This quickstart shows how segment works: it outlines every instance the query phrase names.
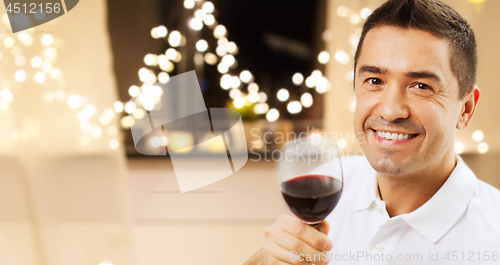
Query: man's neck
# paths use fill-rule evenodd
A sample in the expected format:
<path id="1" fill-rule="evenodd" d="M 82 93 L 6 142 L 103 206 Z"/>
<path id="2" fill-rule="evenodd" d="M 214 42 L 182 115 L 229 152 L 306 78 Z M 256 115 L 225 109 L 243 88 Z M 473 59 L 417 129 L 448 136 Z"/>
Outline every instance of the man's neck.
<path id="1" fill-rule="evenodd" d="M 387 211 L 390 217 L 412 212 L 424 204 L 441 188 L 453 171 L 456 165 L 456 158 L 454 155 L 452 159 L 447 159 L 438 164 L 435 168 L 430 168 L 424 172 L 420 172 L 409 176 L 397 176 L 381 173 L 377 173 L 377 178 L 378 188 L 381 199 L 385 201 Z"/>

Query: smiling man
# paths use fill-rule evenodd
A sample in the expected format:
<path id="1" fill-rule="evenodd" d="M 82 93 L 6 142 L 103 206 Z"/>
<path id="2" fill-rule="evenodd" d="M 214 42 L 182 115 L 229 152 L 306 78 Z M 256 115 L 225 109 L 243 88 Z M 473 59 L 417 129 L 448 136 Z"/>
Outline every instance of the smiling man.
<path id="1" fill-rule="evenodd" d="M 438 1 L 430 0 L 389 0 L 374 12 L 365 23 L 355 57 L 355 78 L 354 85 L 357 101 L 354 117 L 355 133 L 364 135 L 358 139 L 366 157 L 347 157 L 342 159 L 345 183 L 342 196 L 335 210 L 315 229 L 296 218 L 284 215 L 266 230 L 264 248 L 246 264 L 386 264 L 496 264 L 500 262 L 500 192 L 477 178 L 454 151 L 455 131 L 467 128 L 473 116 L 480 94 L 479 88 L 475 85 L 476 67 L 476 44 L 474 35 L 467 22 L 449 7 Z"/>

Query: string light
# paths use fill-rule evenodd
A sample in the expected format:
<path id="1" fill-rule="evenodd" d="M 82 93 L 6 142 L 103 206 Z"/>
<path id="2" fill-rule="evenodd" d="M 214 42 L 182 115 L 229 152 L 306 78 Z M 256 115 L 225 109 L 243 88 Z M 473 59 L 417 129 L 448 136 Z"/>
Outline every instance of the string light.
<path id="1" fill-rule="evenodd" d="M 240 79 L 236 76 L 232 76 L 231 79 L 231 88 L 239 88 L 241 84 L 241 83 Z"/>
<path id="2" fill-rule="evenodd" d="M 247 70 L 245 70 L 240 73 L 240 78 L 243 83 L 248 83 L 250 82 L 252 78 L 252 74 Z"/>
<path id="3" fill-rule="evenodd" d="M 19 82 L 24 82 L 26 78 L 26 74 L 24 70 L 20 69 L 21 70 L 17 70 L 14 77 L 15 77 L 15 80 Z"/>
<path id="4" fill-rule="evenodd" d="M 204 57 L 205 62 L 210 65 L 214 65 L 216 64 L 218 59 L 217 60 L 217 56 L 212 53 L 206 53 Z"/>
<path id="5" fill-rule="evenodd" d="M 229 67 L 231 66 L 235 63 L 235 59 L 233 55 L 228 54 L 228 55 L 223 56 L 222 61 L 221 59 L 221 63 L 222 63 Z"/>
<path id="6" fill-rule="evenodd" d="M 225 47 L 229 42 L 227 38 L 223 37 L 222 37 L 218 39 L 217 43 L 219 46 L 223 46 Z"/>
<path id="7" fill-rule="evenodd" d="M 113 106 L 113 107 L 115 111 L 115 112 L 120 113 L 124 110 L 124 106 L 122 102 L 118 101 L 116 101 Z"/>
<path id="8" fill-rule="evenodd" d="M 111 139 L 113 140 L 110 140 L 108 145 L 111 150 L 115 150 L 118 149 L 119 145 L 119 142 L 115 139 Z"/>
<path id="9" fill-rule="evenodd" d="M 131 114 L 135 111 L 136 107 L 136 105 L 132 102 L 127 102 L 125 105 L 125 112 L 129 114 Z"/>
<path id="10" fill-rule="evenodd" d="M 194 8 L 195 4 L 194 0 L 185 0 L 184 2 L 184 6 L 186 9 L 190 9 Z"/>
<path id="11" fill-rule="evenodd" d="M 311 94 L 309 93 L 305 93 L 301 96 L 300 100 L 302 104 L 305 108 L 308 108 L 312 106 L 313 102 L 313 98 Z"/>
<path id="12" fill-rule="evenodd" d="M 134 125 L 135 123 L 135 119 L 133 117 L 129 116 L 124 116 L 120 121 L 121 126 L 126 129 L 127 129 Z"/>
<path id="13" fill-rule="evenodd" d="M 242 93 L 241 92 L 239 89 L 231 89 L 229 93 L 230 98 L 234 99 L 241 96 Z"/>
<path id="14" fill-rule="evenodd" d="M 201 20 L 197 18 L 192 18 L 191 20 L 190 18 L 189 25 L 193 30 L 198 31 L 202 29 L 203 28 L 203 24 L 202 20 Z"/>
<path id="15" fill-rule="evenodd" d="M 454 149 L 457 154 L 462 154 L 464 152 L 465 148 L 464 144 L 461 142 L 456 142 L 454 145 Z"/>
<path id="16" fill-rule="evenodd" d="M 200 9 L 196 10 L 194 13 L 194 17 L 200 20 L 200 21 L 204 19 L 206 15 L 206 12 L 204 10 Z"/>
<path id="17" fill-rule="evenodd" d="M 52 44 L 53 42 L 53 37 L 49 34 L 44 34 L 41 39 L 41 43 L 46 46 L 48 46 Z"/>
<path id="18" fill-rule="evenodd" d="M 351 71 L 346 72 L 345 77 L 348 81 L 354 81 L 354 70 L 349 70 Z"/>
<path id="19" fill-rule="evenodd" d="M 207 14 L 203 20 L 204 22 L 207 26 L 211 26 L 214 25 L 215 21 L 215 19 L 213 15 L 211 14 Z"/>
<path id="20" fill-rule="evenodd" d="M 227 90 L 230 88 L 231 88 L 231 75 L 227 74 L 223 74 L 221 78 L 220 85 L 222 89 Z"/>
<path id="21" fill-rule="evenodd" d="M 282 101 L 286 101 L 289 97 L 289 93 L 287 89 L 283 88 L 281 89 L 277 92 L 277 96 L 278 100 L 284 102 Z"/>
<path id="22" fill-rule="evenodd" d="M 358 24 L 360 21 L 360 16 L 357 14 L 352 14 L 350 17 L 350 22 L 353 24 Z"/>
<path id="23" fill-rule="evenodd" d="M 340 50 L 335 53 L 335 60 L 340 63 L 343 64 L 347 64 L 349 61 L 349 55 L 345 52 L 341 50 Z"/>
<path id="24" fill-rule="evenodd" d="M 267 112 L 268 112 L 269 108 L 268 104 L 264 103 L 259 103 L 254 106 L 253 111 L 257 114 L 263 114 Z"/>
<path id="25" fill-rule="evenodd" d="M 288 112 L 292 114 L 296 114 L 302 111 L 302 106 L 300 102 L 298 101 L 292 101 L 288 103 L 287 108 Z"/>
<path id="26" fill-rule="evenodd" d="M 6 37 L 4 40 L 4 46 L 8 48 L 12 48 L 15 44 L 15 43 L 14 39 L 10 37 Z"/>
<path id="27" fill-rule="evenodd" d="M 150 33 L 151 35 L 154 39 L 158 39 L 159 37 L 157 32 L 157 28 L 155 26 L 154 29 L 153 27 Z"/>
<path id="28" fill-rule="evenodd" d="M 144 110 L 140 108 L 136 108 L 132 115 L 135 119 L 139 120 L 145 117 L 145 112 Z"/>
<path id="29" fill-rule="evenodd" d="M 272 123 L 273 122 L 275 122 L 279 117 L 279 111 L 277 109 L 273 108 L 274 109 L 271 109 L 267 112 L 266 117 L 267 120 Z"/>
<path id="30" fill-rule="evenodd" d="M 42 72 L 37 72 L 34 77 L 35 81 L 38 83 L 43 83 L 46 79 L 46 77 L 44 73 Z"/>
<path id="31" fill-rule="evenodd" d="M 208 1 L 204 3 L 202 7 L 204 12 L 208 13 L 212 13 L 214 11 L 214 7 L 213 3 L 212 3 Z"/>
<path id="32" fill-rule="evenodd" d="M 44 62 L 41 67 L 42 71 L 46 73 L 50 73 L 52 69 L 52 64 L 48 62 Z"/>
<path id="33" fill-rule="evenodd" d="M 91 131 L 91 135 L 95 138 L 100 138 L 102 135 L 102 130 L 99 126 L 95 125 L 93 127 L 92 125 Z"/>
<path id="34" fill-rule="evenodd" d="M 221 57 L 227 54 L 227 50 L 226 50 L 225 46 L 223 46 L 219 45 L 216 49 L 217 56 L 218 54 Z"/>
<path id="35" fill-rule="evenodd" d="M 233 54 L 237 53 L 238 47 L 237 49 L 237 45 L 233 42 L 228 42 L 226 46 L 226 48 L 227 52 Z"/>
<path id="36" fill-rule="evenodd" d="M 267 101 L 267 97 L 268 98 L 266 93 L 262 92 L 259 92 L 259 102 L 263 103 Z"/>
<path id="37" fill-rule="evenodd" d="M 250 83 L 247 88 L 249 92 L 257 92 L 259 91 L 259 87 L 258 84 L 254 83 Z"/>
<path id="38" fill-rule="evenodd" d="M 484 134 L 481 130 L 477 130 L 473 132 L 472 137 L 475 142 L 481 142 L 484 138 Z"/>
<path id="39" fill-rule="evenodd" d="M 219 63 L 217 68 L 220 73 L 223 74 L 227 73 L 229 69 L 229 67 L 225 64 L 221 62 L 222 63 Z"/>
<path id="40" fill-rule="evenodd" d="M 168 32 L 166 27 L 164 26 L 160 26 L 156 28 L 156 33 L 159 38 L 161 38 L 166 37 Z"/>
<path id="41" fill-rule="evenodd" d="M 206 41 L 202 39 L 200 40 L 198 40 L 196 44 L 196 48 L 199 52 L 203 52 L 207 50 L 208 49 L 208 45 L 207 41 Z"/>
<path id="42" fill-rule="evenodd" d="M 351 112 L 355 112 L 356 105 L 356 101 L 352 101 L 352 103 L 351 101 L 349 105 L 349 109 Z"/>
<path id="43" fill-rule="evenodd" d="M 339 6 L 337 10 L 337 15 L 341 17 L 346 17 L 349 12 L 349 9 L 343 6 Z"/>
<path id="44" fill-rule="evenodd" d="M 25 60 L 26 61 L 24 56 L 22 55 L 18 55 L 16 56 L 14 61 L 17 66 L 23 66 L 25 64 Z"/>
<path id="45" fill-rule="evenodd" d="M 77 109 L 81 106 L 82 102 L 81 98 L 77 95 L 72 94 L 68 99 L 68 104 L 71 109 Z"/>
<path id="46" fill-rule="evenodd" d="M 218 25 L 214 30 L 214 37 L 218 39 L 225 36 L 227 32 L 226 27 L 222 25 Z"/>
<path id="47" fill-rule="evenodd" d="M 165 72 L 160 72 L 158 75 L 158 81 L 163 84 L 168 83 L 168 82 L 170 78 L 169 74 Z"/>
<path id="48" fill-rule="evenodd" d="M 329 84 L 328 80 L 324 77 L 322 77 L 318 79 L 316 86 L 316 91 L 321 94 L 324 93 L 329 90 Z"/>
<path id="49" fill-rule="evenodd" d="M 135 97 L 139 96 L 139 95 L 141 92 L 139 88 L 140 87 L 138 87 L 134 85 L 129 88 L 128 92 L 131 97 Z"/>
<path id="50" fill-rule="evenodd" d="M 169 36 L 168 40 L 169 44 L 173 47 L 178 47 L 180 44 L 181 40 L 181 36 L 180 32 L 176 31 L 172 31 Z M 168 53 L 167 56 L 168 58 Z"/>
<path id="51" fill-rule="evenodd" d="M 292 81 L 296 86 L 301 85 L 304 80 L 304 76 L 300 73 L 295 73 L 292 77 Z"/>
<path id="52" fill-rule="evenodd" d="M 144 58 L 144 63 L 149 66 L 155 65 L 156 63 L 156 56 L 152 54 L 147 54 Z"/>
<path id="53" fill-rule="evenodd" d="M 213 28 L 213 34 L 219 44 L 215 47 L 215 53 L 199 54 L 208 51 L 208 42 L 202 39 L 198 40 L 195 46 L 198 52 L 194 56 L 195 64 L 200 65 L 204 62 L 211 65 L 217 65 L 217 69 L 221 74 L 220 87 L 225 90 L 229 90 L 229 95 L 235 107 L 241 108 L 246 104 L 256 103 L 253 108 L 254 112 L 258 114 L 265 114 L 268 120 L 268 112 L 272 120 L 277 115 L 276 120 L 279 116 L 279 112 L 275 109 L 269 110 L 269 106 L 265 103 L 268 97 L 265 92 L 259 92 L 258 84 L 254 83 L 252 74 L 247 70 L 241 71 L 238 77 L 227 74 L 229 70 L 237 67 L 237 62 L 234 56 L 238 51 L 238 46 L 226 37 L 228 33 L 224 25 L 219 24 Z M 139 78 L 145 84 L 152 84 L 157 80 L 162 83 L 168 82 L 170 75 L 166 72 L 171 72 L 175 67 L 172 62 L 176 63 L 182 60 L 181 54 L 173 48 L 185 45 L 186 39 L 180 32 L 173 30 L 168 37 L 168 42 L 172 48 L 167 49 L 164 55 L 147 54 L 144 59 L 146 65 L 153 66 L 159 65 L 160 69 L 164 71 L 156 75 L 151 69 L 143 68 L 139 71 Z M 316 88 L 317 93 L 324 93 L 330 89 L 331 85 L 319 70 L 314 70 L 307 79 L 300 73 L 296 73 L 291 77 L 294 85 L 299 86 L 303 83 L 310 88 Z M 209 26 L 217 24 L 212 14 L 215 9 L 212 2 L 204 1 L 201 5 L 201 9 L 196 9 L 193 17 L 188 22 L 191 29 L 200 31 L 203 27 L 203 23 Z M 311 107 L 313 103 L 313 96 L 309 93 L 303 93 L 300 97 L 300 101 L 292 101 L 287 104 L 287 109 L 291 114 L 299 113 L 303 107 Z M 354 13 L 346 7 L 340 6 L 337 11 L 338 15 L 345 17 L 353 23 L 358 23 L 360 19 L 366 17 L 371 11 L 366 8 L 360 11 L 360 15 Z M 137 103 L 147 109 L 152 109 L 155 103 L 159 102 L 157 97 L 149 98 L 144 97 L 140 94 Z M 340 63 L 347 64 L 350 59 L 348 54 L 343 51 L 338 51 L 333 58 Z M 167 30 L 165 26 L 154 27 L 153 38 L 167 37 Z M 290 93 L 285 89 L 280 89 L 277 94 L 277 99 L 284 102 L 290 100 Z M 327 51 L 323 51 L 318 54 L 318 60 L 322 65 L 330 62 L 330 55 Z M 184 0 L 185 9 L 193 9 L 196 5 L 194 0 Z M 322 35 L 323 40 L 327 41 L 332 38 L 331 32 L 325 31 Z M 248 95 L 243 94 L 240 89 L 242 82 L 247 84 Z M 351 44 L 357 43 L 360 37 L 354 36 L 349 39 Z M 139 90 L 135 88 L 131 94 L 137 96 Z M 127 109 L 127 103 L 123 108 L 128 114 L 131 109 Z M 217 55 L 221 58 L 219 64 Z M 161 88 L 157 93 L 162 93 Z M 346 72 L 346 78 L 350 75 Z"/>
<path id="54" fill-rule="evenodd" d="M 238 109 L 243 107 L 245 103 L 245 100 L 244 99 L 240 97 L 236 97 L 233 101 L 233 105 L 237 108 L 238 108 Z"/>
<path id="55" fill-rule="evenodd" d="M 166 50 L 165 54 L 167 58 L 171 60 L 175 59 L 175 58 L 177 55 L 177 51 L 175 49 L 171 48 L 170 48 Z"/>
<path id="56" fill-rule="evenodd" d="M 259 98 L 259 96 L 257 92 L 250 92 L 247 97 L 248 97 L 248 100 L 253 103 L 254 103 L 258 102 Z"/>
<path id="57" fill-rule="evenodd" d="M 314 77 L 310 76 L 306 78 L 305 83 L 308 88 L 312 88 L 316 86 L 316 79 Z"/>
<path id="58" fill-rule="evenodd" d="M 56 56 L 57 56 L 57 52 L 54 48 L 50 47 L 48 47 L 44 49 L 43 55 L 46 60 L 51 61 L 55 60 Z"/>
<path id="59" fill-rule="evenodd" d="M 480 154 L 484 154 L 488 152 L 489 148 L 488 144 L 486 142 L 482 142 L 478 144 L 477 149 Z"/>
<path id="60" fill-rule="evenodd" d="M 321 64 L 325 64 L 329 62 L 330 58 L 330 56 L 328 52 L 327 51 L 323 51 L 321 52 L 320 52 L 318 56 L 318 60 Z"/>
<path id="61" fill-rule="evenodd" d="M 371 15 L 372 11 L 368 8 L 366 8 L 366 7 L 362 9 L 360 13 L 361 18 L 366 19 Z"/>

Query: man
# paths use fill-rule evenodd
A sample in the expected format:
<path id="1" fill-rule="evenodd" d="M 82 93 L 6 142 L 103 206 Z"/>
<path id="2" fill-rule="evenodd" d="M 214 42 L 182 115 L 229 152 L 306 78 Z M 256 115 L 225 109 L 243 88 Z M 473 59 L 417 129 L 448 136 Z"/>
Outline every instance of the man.
<path id="1" fill-rule="evenodd" d="M 481 92 L 475 84 L 476 68 L 476 45 L 474 35 L 465 20 L 443 3 L 432 0 L 390 0 L 374 11 L 366 21 L 355 57 L 355 77 L 354 86 L 357 100 L 354 122 L 355 133 L 364 135 L 358 139 L 366 157 L 348 157 L 342 159 L 345 180 L 343 194 L 335 210 L 316 229 L 305 224 L 296 218 L 284 215 L 266 230 L 264 247 L 247 264 L 397 264 L 500 264 L 500 192 L 477 178 L 454 151 L 455 129 L 462 130 L 469 126 Z"/>

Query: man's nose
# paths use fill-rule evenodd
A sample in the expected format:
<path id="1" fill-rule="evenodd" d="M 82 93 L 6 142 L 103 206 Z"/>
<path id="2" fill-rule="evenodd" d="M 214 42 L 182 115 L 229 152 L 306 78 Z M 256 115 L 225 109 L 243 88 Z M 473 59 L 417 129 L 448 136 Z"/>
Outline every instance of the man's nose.
<path id="1" fill-rule="evenodd" d="M 382 97 L 381 102 L 379 106 L 380 116 L 386 120 L 391 122 L 400 119 L 404 119 L 408 118 L 410 114 L 409 107 L 407 103 L 406 89 L 399 86 L 394 85 L 386 88 Z"/>

